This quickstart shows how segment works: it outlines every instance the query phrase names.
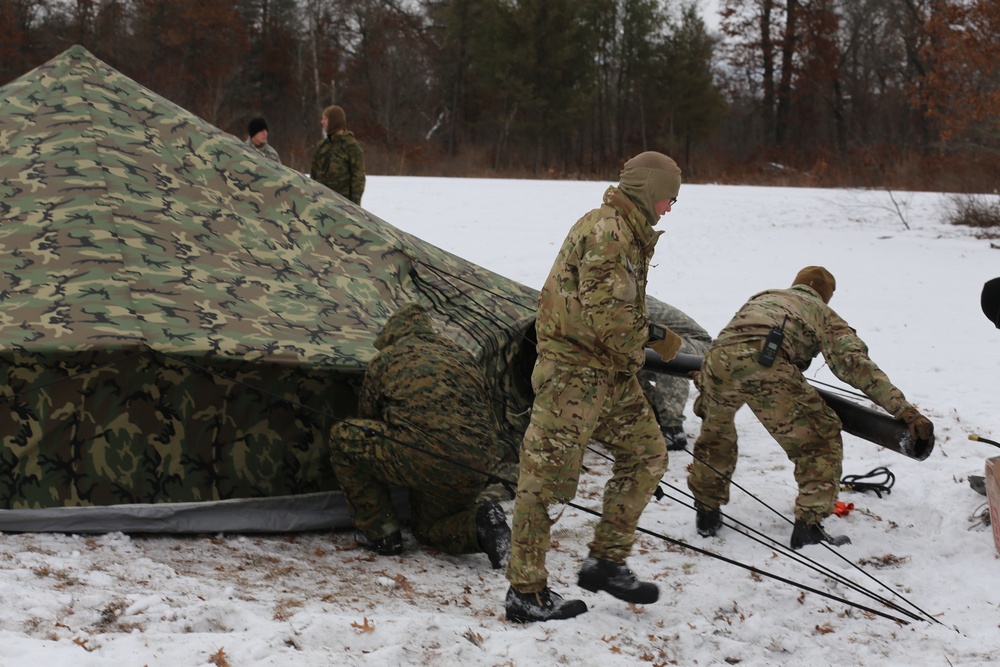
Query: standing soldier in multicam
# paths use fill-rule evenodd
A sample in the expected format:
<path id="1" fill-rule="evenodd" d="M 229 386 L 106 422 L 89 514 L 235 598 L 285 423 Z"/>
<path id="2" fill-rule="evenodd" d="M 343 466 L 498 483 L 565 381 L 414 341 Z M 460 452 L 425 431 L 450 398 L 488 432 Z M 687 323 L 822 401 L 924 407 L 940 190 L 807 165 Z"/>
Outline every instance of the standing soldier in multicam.
<path id="1" fill-rule="evenodd" d="M 697 531 L 704 537 L 714 536 L 721 526 L 720 506 L 728 503 L 730 479 L 736 468 L 738 453 L 734 415 L 746 403 L 794 463 L 798 488 L 791 548 L 824 542 L 839 545 L 851 542 L 846 536 L 829 536 L 820 523 L 833 512 L 838 492 L 843 456 L 840 419 L 801 374 L 821 352 L 833 373 L 908 425 L 913 440 L 931 438 L 934 425 L 916 409 L 869 357 L 867 347 L 850 326 L 828 306 L 836 285 L 833 275 L 823 267 L 810 266 L 800 270 L 789 289 L 768 290 L 752 296 L 717 337 L 704 359 L 695 384 L 700 393 L 693 408 L 702 421 L 701 433 L 694 446 L 694 460 L 687 483 L 695 498 Z M 764 343 L 773 327 L 784 333 L 771 366 L 761 356 Z"/>
<path id="2" fill-rule="evenodd" d="M 585 215 L 569 231 L 540 294 L 536 323 L 538 358 L 531 378 L 535 399 L 520 455 L 520 473 L 513 515 L 512 548 L 507 577 L 511 585 L 505 599 L 506 618 L 522 622 L 572 618 L 588 610 L 583 600 L 566 600 L 548 588 L 545 563 L 551 528 L 561 513 L 551 506 L 569 502 L 576 494 L 585 449 L 592 439 L 601 442 L 614 456 L 613 472 L 604 489 L 604 509 L 577 580 L 580 586 L 591 591 L 602 590 L 630 603 L 653 603 L 659 598 L 656 584 L 639 581 L 624 562 L 632 549 L 638 520 L 668 465 L 665 442 L 635 374 L 643 366 L 650 329 L 645 306 L 647 271 L 659 234 L 653 227 L 677 199 L 682 172 L 671 158 L 656 152 L 645 152 L 626 162 L 618 187 L 608 187 L 601 207 Z M 667 360 L 675 355 L 681 339 L 668 330 L 652 346 Z"/>
<path id="3" fill-rule="evenodd" d="M 636 375 L 651 406 L 669 451 L 683 451 L 687 445 L 687 437 L 684 430 L 684 411 L 689 395 L 691 383 L 687 378 L 640 370 Z M 683 342 L 680 353 L 702 356 L 710 348 L 712 336 L 690 317 L 675 307 L 647 295 L 646 304 L 649 320 L 665 326 L 679 336 Z"/>
<path id="4" fill-rule="evenodd" d="M 310 173 L 310 177 L 356 204 L 360 205 L 366 182 L 363 148 L 352 132 L 346 129 L 346 114 L 342 108 L 334 104 L 325 108 L 321 117 L 321 123 L 326 136 L 314 149 Z"/>
<path id="5" fill-rule="evenodd" d="M 499 569 L 510 551 L 510 531 L 501 506 L 492 502 L 477 503 L 477 498 L 489 480 L 487 475 L 502 458 L 498 427 L 483 369 L 466 349 L 436 333 L 423 306 L 409 303 L 391 316 L 373 344 L 380 352 L 373 358 L 365 375 L 359 399 L 359 418 L 341 422 L 331 429 L 332 463 L 361 542 L 381 555 L 397 555 L 404 549 L 400 525 L 390 497 L 391 484 L 410 489 L 411 526 L 416 539 L 449 554 L 486 553 L 494 569 Z"/>

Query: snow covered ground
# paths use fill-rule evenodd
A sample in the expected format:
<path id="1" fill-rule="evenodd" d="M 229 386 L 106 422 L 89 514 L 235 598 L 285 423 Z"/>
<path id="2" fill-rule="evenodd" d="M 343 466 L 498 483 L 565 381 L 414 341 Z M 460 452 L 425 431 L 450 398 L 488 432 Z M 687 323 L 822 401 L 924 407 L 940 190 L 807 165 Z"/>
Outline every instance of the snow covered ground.
<path id="1" fill-rule="evenodd" d="M 640 608 L 576 588 L 575 580 L 595 519 L 571 507 L 556 525 L 549 562 L 554 590 L 586 600 L 590 612 L 576 619 L 521 627 L 504 621 L 502 601 L 508 584 L 483 556 L 449 557 L 418 547 L 409 536 L 404 556 L 381 559 L 355 547 L 352 533 L 283 535 L 147 536 L 0 535 L 0 666 L 289 665 L 726 665 L 993 665 L 1000 659 L 1000 563 L 989 529 L 981 520 L 986 501 L 967 484 L 999 450 L 967 439 L 969 433 L 1000 440 L 1000 333 L 980 313 L 979 296 L 983 282 L 1000 274 L 1000 250 L 942 221 L 948 198 L 938 194 L 696 185 L 683 185 L 677 205 L 659 224 L 664 230 L 651 273 L 651 294 L 682 309 L 714 335 L 752 292 L 787 285 L 802 265 L 824 264 L 839 282 L 831 305 L 857 329 L 888 376 L 935 422 L 937 442 L 933 455 L 922 463 L 845 434 L 845 475 L 888 466 L 897 479 L 889 495 L 841 493 L 856 508 L 847 516 L 826 521 L 831 532 L 850 534 L 854 543 L 836 550 L 814 545 L 799 552 L 826 570 L 817 571 L 727 528 L 712 540 L 698 537 L 684 494 L 688 452 L 674 453 L 664 481 L 669 497 L 649 504 L 641 527 L 815 589 L 810 591 L 643 534 L 629 563 L 640 576 L 660 583 L 661 601 Z M 540 287 L 568 227 L 599 200 L 608 183 L 371 177 L 364 202 L 370 212 L 413 234 L 527 285 Z M 740 412 L 741 458 L 735 481 L 786 517 L 791 515 L 795 491 L 790 463 L 751 414 Z M 735 490 L 726 514 L 787 545 L 788 523 L 748 494 Z M 608 464 L 592 453 L 577 502 L 597 509 Z M 809 376 L 836 384 L 819 360 Z M 693 439 L 699 426 L 688 405 L 686 429 Z M 846 598 L 863 609 L 822 595 Z"/>

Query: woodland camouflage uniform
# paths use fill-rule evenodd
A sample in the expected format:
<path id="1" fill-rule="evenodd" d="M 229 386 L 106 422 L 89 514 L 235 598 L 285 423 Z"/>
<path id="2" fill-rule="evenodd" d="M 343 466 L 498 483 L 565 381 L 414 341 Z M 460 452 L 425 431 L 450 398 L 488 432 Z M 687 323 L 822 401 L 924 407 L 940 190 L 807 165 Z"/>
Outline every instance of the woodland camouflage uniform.
<path id="1" fill-rule="evenodd" d="M 614 473 L 604 486 L 603 511 L 589 546 L 591 557 L 622 564 L 632 549 L 637 522 L 667 466 L 666 445 L 635 374 L 643 365 L 648 326 L 645 299 L 648 266 L 660 233 L 652 229 L 658 220 L 650 186 L 642 184 L 663 176 L 650 176 L 651 169 L 629 170 L 627 162 L 620 185 L 606 189 L 602 206 L 586 214 L 570 229 L 541 292 L 536 323 L 538 357 L 531 380 L 535 395 L 530 421 L 522 444 L 520 476 L 513 514 L 511 557 L 506 575 L 514 590 L 524 595 L 547 591 L 546 553 L 550 543 L 550 530 L 559 514 L 549 507 L 570 501 L 576 494 L 585 449 L 592 439 L 601 442 L 615 458 Z M 658 155 L 672 166 L 668 198 L 676 196 L 681 174 L 671 159 Z M 624 191 L 627 175 L 644 179 L 638 186 L 630 179 L 628 196 Z"/>
<path id="2" fill-rule="evenodd" d="M 364 159 L 364 153 L 362 147 L 351 131 L 345 130 L 338 134 L 330 133 L 314 149 L 310 174 L 311 178 L 324 185 L 356 204 L 360 205 L 366 182 Z"/>
<path id="3" fill-rule="evenodd" d="M 637 376 L 646 397 L 649 401 L 659 424 L 662 430 L 682 428 L 684 421 L 684 411 L 689 395 L 691 383 L 687 378 L 645 371 L 640 371 Z M 712 336 L 690 317 L 677 308 L 647 295 L 646 302 L 648 318 L 651 322 L 662 324 L 681 337 L 683 343 L 679 350 L 680 353 L 703 356 L 712 343 Z"/>
<path id="4" fill-rule="evenodd" d="M 451 554 L 480 552 L 476 534 L 477 497 L 488 481 L 487 475 L 502 458 L 496 437 L 497 427 L 483 371 L 471 354 L 456 343 L 437 334 L 424 308 L 412 303 L 392 315 L 373 345 L 380 351 L 370 363 L 360 392 L 358 418 L 334 426 L 330 434 L 333 466 L 355 525 L 371 542 L 399 531 L 399 522 L 390 499 L 390 484 L 410 489 L 411 527 L 418 540 Z"/>
<path id="5" fill-rule="evenodd" d="M 801 374 L 821 352 L 833 373 L 896 417 L 908 409 L 915 410 L 900 391 L 869 357 L 867 347 L 854 330 L 826 304 L 820 291 L 804 284 L 794 284 L 791 288 L 764 291 L 751 297 L 719 335 L 705 357 L 696 385 L 700 393 L 695 402 L 695 413 L 703 419 L 700 436 L 694 446 L 694 461 L 687 482 L 700 510 L 714 511 L 729 501 L 729 480 L 736 468 L 738 453 L 734 415 L 746 403 L 795 464 L 794 475 L 799 488 L 794 517 L 807 524 L 817 524 L 832 513 L 838 493 L 843 454 L 840 419 Z M 785 339 L 771 368 L 757 363 L 763 341 L 772 327 L 783 324 Z"/>

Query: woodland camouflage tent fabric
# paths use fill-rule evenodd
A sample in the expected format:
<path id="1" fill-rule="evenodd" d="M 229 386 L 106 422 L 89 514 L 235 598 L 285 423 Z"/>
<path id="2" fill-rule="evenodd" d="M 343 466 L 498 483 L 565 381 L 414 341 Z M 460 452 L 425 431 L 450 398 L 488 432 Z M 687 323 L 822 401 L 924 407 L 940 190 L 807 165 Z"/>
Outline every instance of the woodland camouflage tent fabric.
<path id="1" fill-rule="evenodd" d="M 529 406 L 535 291 L 476 266 L 392 227 L 291 169 L 261 158 L 243 143 L 137 84 L 77 46 L 0 89 L 0 531 L 10 511 L 62 507 L 176 503 L 290 496 L 334 491 L 326 437 L 333 420 L 351 415 L 356 405 L 354 390 L 375 351 L 371 344 L 389 315 L 403 304 L 414 300 L 428 307 L 438 330 L 467 347 L 486 365 L 514 444 Z"/>

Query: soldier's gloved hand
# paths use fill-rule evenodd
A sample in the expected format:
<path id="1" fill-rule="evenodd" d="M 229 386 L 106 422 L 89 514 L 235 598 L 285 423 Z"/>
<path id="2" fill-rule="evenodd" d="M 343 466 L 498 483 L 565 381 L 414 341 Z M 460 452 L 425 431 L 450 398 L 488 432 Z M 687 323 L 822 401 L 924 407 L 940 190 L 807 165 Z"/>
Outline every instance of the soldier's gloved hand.
<path id="1" fill-rule="evenodd" d="M 905 409 L 898 417 L 907 425 L 910 433 L 911 439 L 915 441 L 922 440 L 929 440 L 933 435 L 933 423 L 914 408 L 910 407 Z"/>
<path id="2" fill-rule="evenodd" d="M 651 340 L 647 341 L 646 345 L 658 353 L 663 359 L 664 362 L 669 361 L 675 357 L 683 343 L 681 337 L 665 326 L 660 325 L 660 327 L 665 333 L 664 338 L 657 340 Z"/>

